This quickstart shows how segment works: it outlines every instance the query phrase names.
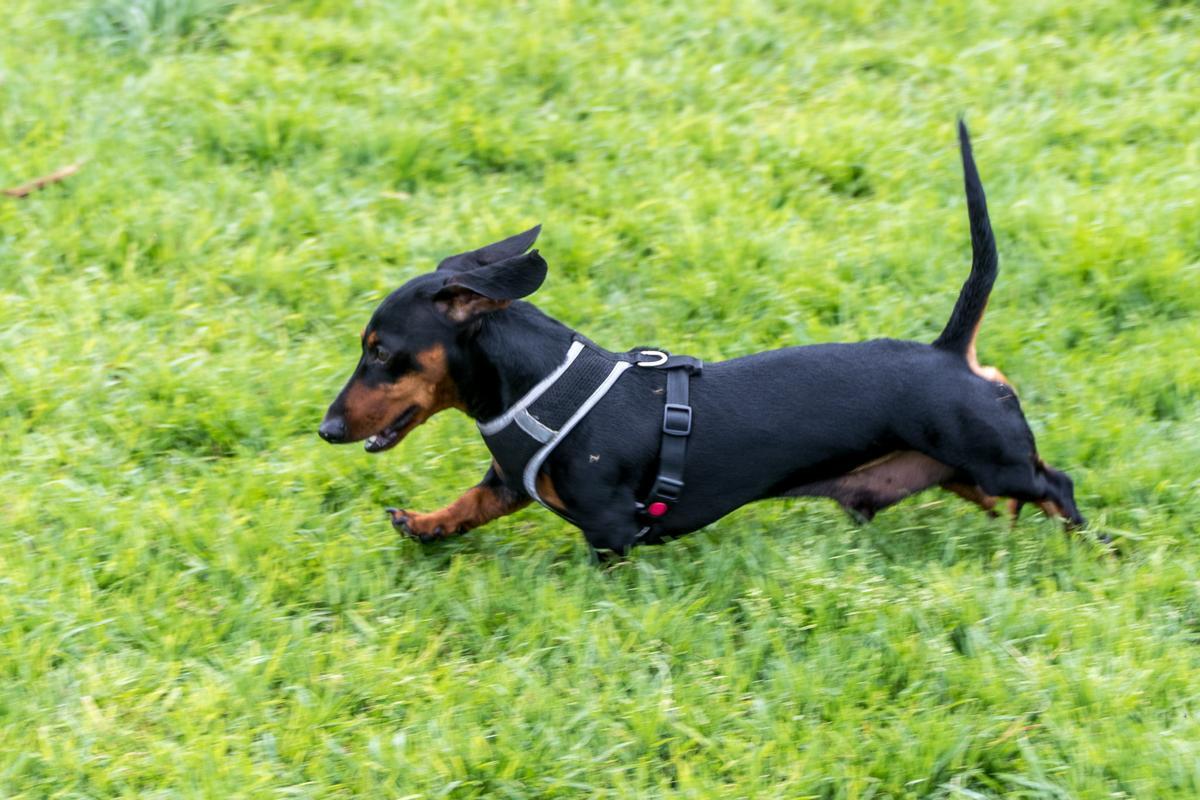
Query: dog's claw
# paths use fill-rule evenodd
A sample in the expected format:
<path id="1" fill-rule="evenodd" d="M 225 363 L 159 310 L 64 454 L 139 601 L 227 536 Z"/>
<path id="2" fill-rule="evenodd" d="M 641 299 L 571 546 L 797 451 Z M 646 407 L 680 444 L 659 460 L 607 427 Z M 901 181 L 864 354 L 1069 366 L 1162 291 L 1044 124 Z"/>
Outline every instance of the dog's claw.
<path id="1" fill-rule="evenodd" d="M 414 532 L 408 527 L 406 518 L 405 530 L 414 538 L 423 544 L 427 544 L 435 541 L 441 537 L 442 531 L 441 526 L 436 527 L 431 533 L 418 533 Z"/>
<path id="2" fill-rule="evenodd" d="M 409 515 L 403 510 L 392 508 L 385 509 L 389 516 L 393 525 L 405 535 L 422 543 L 430 543 L 444 537 L 444 526 L 438 525 L 431 533 L 423 533 L 416 531 L 412 528 L 412 521 Z"/>

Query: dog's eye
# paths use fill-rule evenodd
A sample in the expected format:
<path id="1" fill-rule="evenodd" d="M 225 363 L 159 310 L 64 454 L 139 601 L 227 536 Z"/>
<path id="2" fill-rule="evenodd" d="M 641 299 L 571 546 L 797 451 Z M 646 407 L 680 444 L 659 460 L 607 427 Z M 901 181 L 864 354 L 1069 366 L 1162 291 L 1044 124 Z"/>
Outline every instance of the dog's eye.
<path id="1" fill-rule="evenodd" d="M 372 360 L 380 363 L 384 363 L 389 359 L 390 355 L 386 350 L 376 344 L 369 350 L 369 355 Z"/>

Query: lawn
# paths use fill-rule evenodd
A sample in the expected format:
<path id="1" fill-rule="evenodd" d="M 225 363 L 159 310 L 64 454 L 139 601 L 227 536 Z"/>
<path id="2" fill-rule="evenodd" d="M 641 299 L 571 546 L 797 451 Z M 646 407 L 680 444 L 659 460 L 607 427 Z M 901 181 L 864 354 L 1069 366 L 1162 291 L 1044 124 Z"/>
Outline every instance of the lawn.
<path id="1" fill-rule="evenodd" d="M 82 162 L 79 173 L 21 199 L 0 195 L 0 780 L 3 798 L 554 797 L 649 798 L 1195 798 L 1200 790 L 1200 120 L 1200 7 L 1188 2 L 710 2 L 547 0 L 521 2 L 4 0 L 0 23 L 0 189 Z M 944 492 L 922 494 L 858 527 L 828 501 L 767 502 L 743 509 L 701 532 L 602 570 L 591 565 L 581 534 L 543 509 L 529 509 L 453 541 L 425 546 L 397 537 L 382 508 L 437 509 L 480 479 L 489 457 L 469 418 L 448 411 L 380 457 L 319 442 L 315 427 L 357 359 L 359 332 L 382 295 L 445 256 L 544 222 L 539 247 L 551 265 L 538 305 L 614 350 L 653 343 L 713 360 L 777 346 L 884 336 L 930 340 L 941 329 L 969 267 L 969 242 L 953 121 L 961 111 L 970 123 L 1003 259 L 979 353 L 1015 381 L 1046 460 L 1072 473 L 1090 530 L 1073 537 L 1031 509 L 1015 529 Z"/>

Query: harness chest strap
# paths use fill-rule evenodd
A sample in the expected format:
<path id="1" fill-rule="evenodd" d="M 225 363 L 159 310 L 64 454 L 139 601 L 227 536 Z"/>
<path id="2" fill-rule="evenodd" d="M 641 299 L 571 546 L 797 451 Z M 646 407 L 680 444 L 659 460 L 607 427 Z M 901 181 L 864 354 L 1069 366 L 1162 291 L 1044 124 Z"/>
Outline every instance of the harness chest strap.
<path id="1" fill-rule="evenodd" d="M 555 432 L 551 432 L 551 436 L 528 462 L 523 472 L 523 484 L 528 494 L 540 503 L 546 505 L 538 493 L 536 487 L 537 475 L 543 463 L 557 445 L 587 414 L 604 396 L 615 383 L 622 373 L 632 365 L 628 362 L 616 362 L 604 380 L 565 423 Z"/>
<path id="2" fill-rule="evenodd" d="M 563 512 L 546 503 L 537 490 L 537 476 L 543 464 L 556 447 L 603 398 L 632 363 L 614 359 L 576 340 L 571 345 L 563 362 L 500 416 L 477 425 L 494 457 L 507 474 L 520 475 L 523 488 L 530 497 L 558 514 Z"/>
<path id="3" fill-rule="evenodd" d="M 678 367 L 667 370 L 666 402 L 663 409 L 662 432 L 658 472 L 645 504 L 647 513 L 654 518 L 663 516 L 670 504 L 678 500 L 683 488 L 683 473 L 686 459 L 687 439 L 692 429 L 692 409 L 689 404 L 689 389 L 690 375 L 684 367 Z"/>
<path id="4" fill-rule="evenodd" d="M 686 356 L 671 356 L 658 363 L 638 365 L 664 369 L 667 373 L 665 404 L 663 410 L 659 456 L 656 478 L 645 501 L 637 505 L 643 526 L 636 537 L 641 540 L 658 524 L 680 497 L 684 486 L 684 468 L 686 463 L 687 439 L 692 430 L 693 413 L 689 401 L 690 378 L 702 371 L 702 362 L 698 359 Z"/>
<path id="5" fill-rule="evenodd" d="M 520 416 L 522 422 L 517 423 L 524 428 L 531 421 L 540 427 L 544 427 L 530 416 L 527 410 L 532 403 L 539 398 L 562 376 L 578 357 L 585 347 L 581 341 L 573 341 L 563 362 L 538 383 L 501 415 L 487 422 L 477 422 L 477 428 L 485 438 L 497 434 Z"/>
<path id="6" fill-rule="evenodd" d="M 504 474 L 521 476 L 522 486 L 529 497 L 566 518 L 562 510 L 548 504 L 537 491 L 538 474 L 546 460 L 556 447 L 603 398 L 627 369 L 633 366 L 662 369 L 667 373 L 666 401 L 663 412 L 658 470 L 655 481 L 645 502 L 637 504 L 637 511 L 652 525 L 665 515 L 682 491 L 687 439 L 692 427 L 692 411 L 689 405 L 689 383 L 691 375 L 700 371 L 703 364 L 697 359 L 684 356 L 669 356 L 659 351 L 642 351 L 639 355 L 657 357 L 652 361 L 631 361 L 628 356 L 616 357 L 576 340 L 571 345 L 562 363 L 499 416 L 476 425 Z"/>

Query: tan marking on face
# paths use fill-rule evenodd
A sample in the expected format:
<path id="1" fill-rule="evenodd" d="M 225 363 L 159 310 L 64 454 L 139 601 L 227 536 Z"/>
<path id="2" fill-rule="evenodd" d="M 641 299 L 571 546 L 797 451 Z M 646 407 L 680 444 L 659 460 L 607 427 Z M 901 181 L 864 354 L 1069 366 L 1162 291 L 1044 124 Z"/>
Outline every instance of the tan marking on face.
<path id="1" fill-rule="evenodd" d="M 353 440 L 362 439 L 382 431 L 410 408 L 415 406 L 417 410 L 405 433 L 441 411 L 451 407 L 465 409 L 449 373 L 444 348 L 439 343 L 415 357 L 421 368 L 405 375 L 393 383 L 369 387 L 361 381 L 355 381 L 348 389 L 344 404 L 349 437 Z"/>
<path id="2" fill-rule="evenodd" d="M 367 350 L 379 344 L 379 338 L 376 332 L 372 331 L 365 339 L 365 343 Z"/>
<path id="3" fill-rule="evenodd" d="M 565 511 L 566 507 L 560 496 L 558 494 L 549 475 L 545 473 L 539 473 L 535 483 L 535 487 L 542 500 L 554 508 L 560 511 Z"/>

